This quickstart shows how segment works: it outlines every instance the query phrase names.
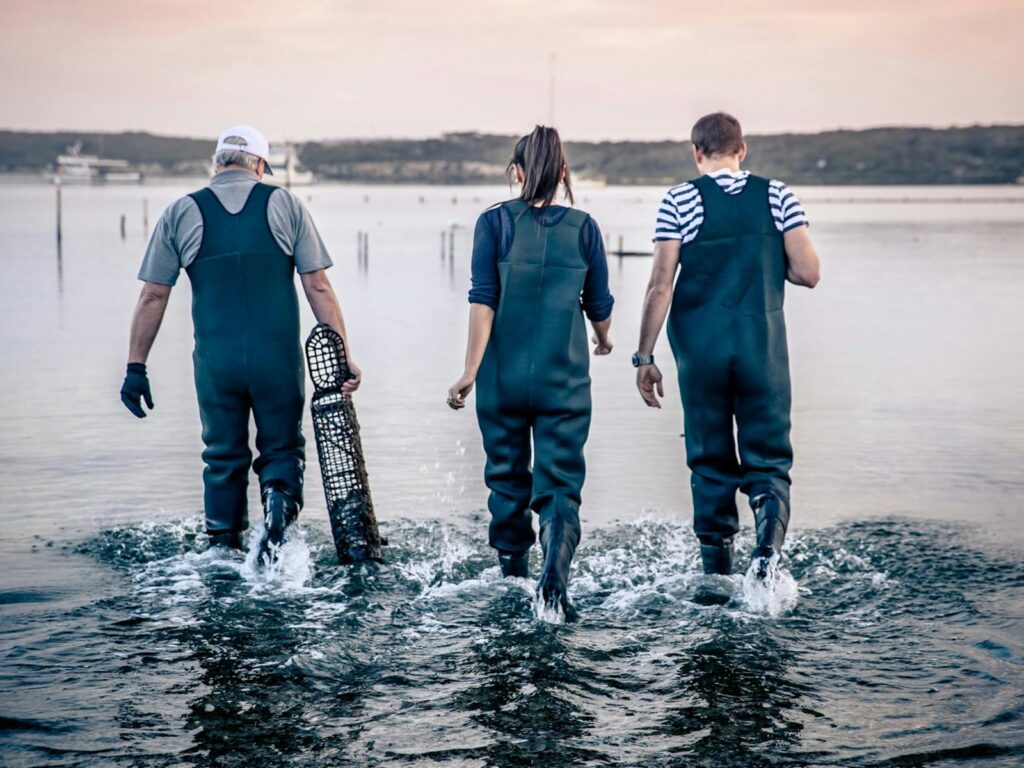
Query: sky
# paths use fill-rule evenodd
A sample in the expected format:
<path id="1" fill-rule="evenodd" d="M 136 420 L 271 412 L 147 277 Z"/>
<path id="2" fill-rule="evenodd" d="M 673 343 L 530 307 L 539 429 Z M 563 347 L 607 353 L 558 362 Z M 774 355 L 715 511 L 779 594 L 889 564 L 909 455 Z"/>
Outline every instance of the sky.
<path id="1" fill-rule="evenodd" d="M 700 115 L 721 109 L 739 116 L 747 133 L 803 132 L 884 125 L 938 126 L 1024 122 L 1024 2 L 1018 0 L 725 0 L 697 2 L 686 0 L 365 0 L 88 0 L 0 0 L 0 127 L 25 130 L 149 131 L 162 134 L 208 137 L 237 122 L 251 122 L 275 140 L 436 136 L 449 131 L 523 133 L 537 123 L 554 122 L 568 139 L 679 139 Z"/>

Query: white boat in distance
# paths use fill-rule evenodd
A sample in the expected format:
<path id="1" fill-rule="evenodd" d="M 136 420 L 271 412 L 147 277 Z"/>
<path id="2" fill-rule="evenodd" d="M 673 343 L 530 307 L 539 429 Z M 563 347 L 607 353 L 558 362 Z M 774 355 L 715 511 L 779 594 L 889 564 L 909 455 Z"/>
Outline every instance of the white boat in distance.
<path id="1" fill-rule="evenodd" d="M 77 142 L 57 158 L 54 180 L 61 183 L 120 183 L 137 184 L 142 182 L 143 178 L 142 172 L 132 168 L 127 160 L 105 159 L 95 155 L 81 155 L 81 142 Z"/>
<path id="2" fill-rule="evenodd" d="M 269 162 L 274 175 L 265 175 L 263 181 L 267 183 L 274 184 L 288 188 L 295 186 L 306 186 L 315 184 L 317 180 L 314 173 L 301 167 L 295 146 L 290 143 L 275 143 L 270 145 L 269 152 Z"/>

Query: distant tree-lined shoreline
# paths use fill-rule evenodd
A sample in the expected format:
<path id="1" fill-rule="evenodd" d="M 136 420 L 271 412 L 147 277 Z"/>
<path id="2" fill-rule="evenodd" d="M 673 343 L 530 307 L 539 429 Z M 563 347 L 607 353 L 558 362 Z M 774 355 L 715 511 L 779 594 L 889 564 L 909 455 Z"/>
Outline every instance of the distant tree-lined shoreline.
<path id="1" fill-rule="evenodd" d="M 748 137 L 749 151 L 746 167 L 757 173 L 802 185 L 1012 184 L 1024 182 L 1024 126 L 1005 125 L 940 129 L 894 127 L 801 134 L 752 135 Z M 308 142 L 297 145 L 301 163 L 325 180 L 372 183 L 488 184 L 501 181 L 514 136 L 473 133 L 453 133 L 430 139 L 369 139 Z M 111 133 L 27 132 L 0 130 L 0 172 L 43 172 L 54 169 L 56 157 L 72 145 L 81 144 L 81 153 L 126 160 L 151 175 L 195 175 L 208 173 L 213 139 L 170 137 L 138 132 Z M 667 185 L 693 174 L 689 142 L 606 141 L 602 142 L 567 142 L 567 152 L 576 177 L 601 183 L 625 185 Z"/>

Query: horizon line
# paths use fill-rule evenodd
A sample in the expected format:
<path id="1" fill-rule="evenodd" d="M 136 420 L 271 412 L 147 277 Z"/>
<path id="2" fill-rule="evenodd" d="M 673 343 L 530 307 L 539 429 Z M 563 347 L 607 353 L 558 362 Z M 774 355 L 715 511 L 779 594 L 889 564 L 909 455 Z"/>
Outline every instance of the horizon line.
<path id="1" fill-rule="evenodd" d="M 896 124 L 885 124 L 856 128 L 840 127 L 808 131 L 792 130 L 785 131 L 744 133 L 744 138 L 792 136 L 811 136 L 835 133 L 863 133 L 882 130 L 920 130 L 945 131 L 975 128 L 1024 128 L 1024 123 L 976 122 L 960 124 L 956 123 L 946 125 Z M 321 143 L 401 141 L 428 141 L 453 136 L 471 135 L 501 137 L 516 137 L 517 133 L 499 133 L 477 130 L 449 130 L 437 134 L 417 136 L 386 135 L 382 136 L 326 137 L 310 139 L 275 139 L 276 142 L 308 144 Z M 160 133 L 147 129 L 98 130 L 63 128 L 40 130 L 1 126 L 0 131 L 11 133 L 47 135 L 62 134 L 107 135 L 144 134 L 159 138 L 211 141 L 216 139 L 216 134 L 205 136 Z M 629 143 L 648 144 L 689 142 L 689 137 L 653 138 L 648 139 L 618 138 L 585 139 L 563 138 L 568 143 Z"/>

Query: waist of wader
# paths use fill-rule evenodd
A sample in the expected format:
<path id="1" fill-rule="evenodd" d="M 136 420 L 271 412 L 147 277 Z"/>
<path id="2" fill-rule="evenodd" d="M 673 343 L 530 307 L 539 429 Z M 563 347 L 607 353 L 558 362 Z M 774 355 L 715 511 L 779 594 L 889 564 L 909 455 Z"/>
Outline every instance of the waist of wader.
<path id="1" fill-rule="evenodd" d="M 719 313 L 754 316 L 780 311 L 784 307 L 785 289 L 786 259 L 781 239 L 768 235 L 752 234 L 705 243 L 684 249 L 673 295 L 672 311 L 676 313 L 709 310 Z"/>
<path id="2" fill-rule="evenodd" d="M 297 296 L 294 284 L 294 265 L 281 251 L 273 252 L 221 253 L 195 260 L 186 270 L 192 286 L 192 315 L 197 349 L 204 345 L 215 344 L 227 351 L 253 345 L 265 347 L 298 346 L 300 329 Z"/>
<path id="3" fill-rule="evenodd" d="M 589 351 L 582 308 L 578 299 L 565 298 L 566 290 L 583 278 L 572 270 L 518 266 L 507 266 L 515 275 L 516 288 L 503 294 L 482 366 L 486 369 L 482 387 L 491 387 L 505 401 L 538 408 L 559 398 L 572 397 L 579 389 L 589 387 Z"/>

